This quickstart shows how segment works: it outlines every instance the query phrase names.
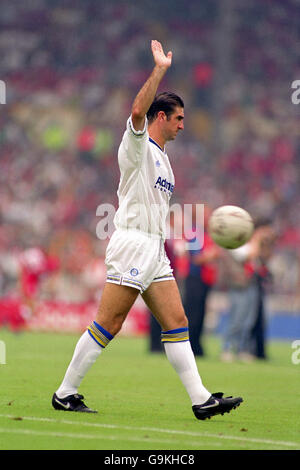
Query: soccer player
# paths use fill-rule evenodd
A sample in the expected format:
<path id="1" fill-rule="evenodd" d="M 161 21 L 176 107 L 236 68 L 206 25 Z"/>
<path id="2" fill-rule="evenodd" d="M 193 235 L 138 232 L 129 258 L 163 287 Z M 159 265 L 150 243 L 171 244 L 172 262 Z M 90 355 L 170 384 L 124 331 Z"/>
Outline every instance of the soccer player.
<path id="1" fill-rule="evenodd" d="M 114 221 L 116 229 L 111 238 L 106 251 L 107 281 L 104 287 L 96 318 L 79 339 L 71 361 L 61 384 L 52 397 L 52 404 L 55 409 L 82 412 L 96 412 L 85 405 L 82 395 L 78 395 L 78 389 L 87 372 L 103 350 L 119 331 L 138 295 L 141 294 L 146 304 L 162 327 L 161 339 L 168 359 L 178 374 L 190 398 L 195 416 L 199 419 L 205 419 L 217 414 L 228 412 L 242 402 L 242 398 L 223 397 L 222 393 L 211 394 L 204 386 L 200 377 L 189 340 L 188 322 L 182 304 L 180 294 L 164 249 L 164 242 L 166 235 L 165 223 L 169 208 L 169 201 L 174 188 L 174 177 L 165 148 L 167 142 L 173 140 L 184 127 L 184 105 L 182 99 L 173 93 L 161 93 L 156 97 L 158 86 L 172 63 L 172 51 L 165 54 L 161 44 L 155 40 L 150 43 L 155 64 L 151 74 L 135 98 L 125 132 L 119 148 L 118 159 L 121 176 L 118 190 L 119 204 Z"/>

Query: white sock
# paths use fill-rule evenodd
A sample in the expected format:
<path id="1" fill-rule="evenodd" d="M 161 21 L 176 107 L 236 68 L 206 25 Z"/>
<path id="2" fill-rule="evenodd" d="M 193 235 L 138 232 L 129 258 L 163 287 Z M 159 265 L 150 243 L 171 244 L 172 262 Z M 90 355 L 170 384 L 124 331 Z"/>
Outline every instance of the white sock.
<path id="1" fill-rule="evenodd" d="M 194 355 L 189 341 L 182 342 L 163 342 L 167 358 L 179 376 L 190 398 L 193 405 L 197 405 L 202 404 L 210 398 L 211 394 L 204 386 L 200 377 Z"/>
<path id="2" fill-rule="evenodd" d="M 58 398 L 65 398 L 66 396 L 76 394 L 83 378 L 94 363 L 102 351 L 102 348 L 91 337 L 87 330 L 85 331 L 78 341 L 71 361 L 69 365 L 61 385 L 56 392 Z"/>

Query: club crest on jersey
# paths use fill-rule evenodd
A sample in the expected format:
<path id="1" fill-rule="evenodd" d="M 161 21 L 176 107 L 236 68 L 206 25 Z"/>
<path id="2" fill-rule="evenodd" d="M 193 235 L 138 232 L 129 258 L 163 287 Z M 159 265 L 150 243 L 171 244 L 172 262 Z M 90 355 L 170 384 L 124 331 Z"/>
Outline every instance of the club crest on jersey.
<path id="1" fill-rule="evenodd" d="M 174 185 L 166 180 L 166 178 L 163 179 L 159 176 L 154 186 L 154 188 L 157 188 L 161 190 L 161 191 L 168 192 L 170 197 L 173 192 L 174 188 Z"/>
<path id="2" fill-rule="evenodd" d="M 130 271 L 131 276 L 137 276 L 139 273 L 138 269 L 134 268 L 133 267 Z"/>

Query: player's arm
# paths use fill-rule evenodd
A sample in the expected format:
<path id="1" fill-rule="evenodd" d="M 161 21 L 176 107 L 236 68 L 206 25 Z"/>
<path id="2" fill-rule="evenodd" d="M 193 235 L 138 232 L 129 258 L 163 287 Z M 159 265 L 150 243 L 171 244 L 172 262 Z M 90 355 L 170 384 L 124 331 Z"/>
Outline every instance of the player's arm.
<path id="1" fill-rule="evenodd" d="M 145 117 L 155 97 L 159 85 L 168 68 L 171 66 L 172 58 L 172 52 L 170 51 L 165 56 L 161 43 L 155 40 L 152 40 L 151 47 L 155 65 L 150 76 L 137 95 L 133 103 L 131 115 L 133 125 L 135 130 L 139 131 L 143 130 L 145 123 Z"/>

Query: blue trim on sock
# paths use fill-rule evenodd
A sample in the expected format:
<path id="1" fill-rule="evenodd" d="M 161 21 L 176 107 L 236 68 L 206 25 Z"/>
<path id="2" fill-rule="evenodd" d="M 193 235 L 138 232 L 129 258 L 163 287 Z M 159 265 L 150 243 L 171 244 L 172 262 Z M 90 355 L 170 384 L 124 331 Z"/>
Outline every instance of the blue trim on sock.
<path id="1" fill-rule="evenodd" d="M 115 337 L 112 335 L 100 325 L 95 321 L 93 321 L 93 322 L 97 329 L 99 329 L 107 339 L 111 340 Z"/>
<path id="2" fill-rule="evenodd" d="M 188 327 L 184 328 L 181 328 L 165 331 L 160 332 L 163 334 L 169 334 L 180 333 L 186 331 L 190 330 L 189 329 Z"/>

